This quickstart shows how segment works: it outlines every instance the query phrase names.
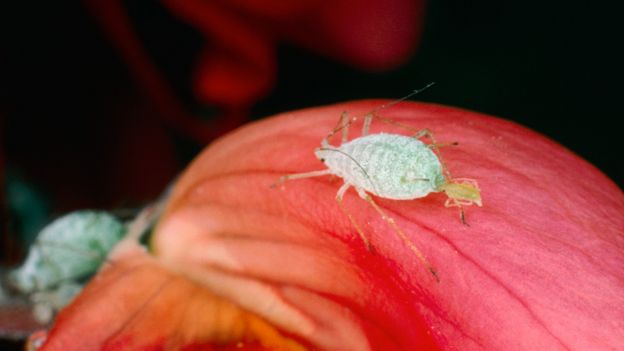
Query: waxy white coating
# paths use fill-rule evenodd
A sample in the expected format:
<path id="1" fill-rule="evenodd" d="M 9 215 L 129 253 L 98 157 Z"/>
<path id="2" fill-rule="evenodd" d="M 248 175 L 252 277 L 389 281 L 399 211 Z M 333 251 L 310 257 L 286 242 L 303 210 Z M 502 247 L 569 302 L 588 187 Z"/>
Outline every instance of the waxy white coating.
<path id="1" fill-rule="evenodd" d="M 106 212 L 86 211 L 76 211 L 57 219 L 47 226 L 39 233 L 35 243 L 31 246 L 26 260 L 22 266 L 11 272 L 10 279 L 13 286 L 23 292 L 28 293 L 48 289 L 62 283 L 94 273 L 104 261 L 109 251 L 122 237 L 125 232 L 125 226 L 114 217 Z"/>
<path id="2" fill-rule="evenodd" d="M 441 163 L 431 148 L 416 138 L 401 135 L 381 133 L 368 135 L 354 139 L 337 147 L 320 148 L 315 151 L 316 156 L 323 161 L 332 174 L 342 178 L 348 184 L 361 188 L 379 197 L 398 200 L 406 200 L 424 197 L 430 193 L 440 191 L 439 186 L 445 182 Z"/>

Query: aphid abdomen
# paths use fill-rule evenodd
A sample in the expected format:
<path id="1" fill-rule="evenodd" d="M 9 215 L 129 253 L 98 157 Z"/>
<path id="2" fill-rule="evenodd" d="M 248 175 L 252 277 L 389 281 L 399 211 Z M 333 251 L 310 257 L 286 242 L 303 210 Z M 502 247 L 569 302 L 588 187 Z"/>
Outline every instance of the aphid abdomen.
<path id="1" fill-rule="evenodd" d="M 443 180 L 440 162 L 432 151 L 424 144 L 416 139 L 401 135 L 387 134 L 374 134 L 355 139 L 342 145 L 335 151 L 326 153 L 326 165 L 336 174 L 352 185 L 360 187 L 371 193 L 380 197 L 392 199 L 413 199 L 425 196 L 429 193 L 437 189 L 436 185 Z"/>

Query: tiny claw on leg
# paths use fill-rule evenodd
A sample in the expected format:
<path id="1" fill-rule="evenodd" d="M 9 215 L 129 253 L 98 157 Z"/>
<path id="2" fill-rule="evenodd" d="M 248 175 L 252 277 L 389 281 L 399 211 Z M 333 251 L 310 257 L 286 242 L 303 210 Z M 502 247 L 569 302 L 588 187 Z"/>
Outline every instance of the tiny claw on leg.
<path id="1" fill-rule="evenodd" d="M 365 245 L 368 252 L 374 255 L 374 254 L 378 253 L 377 252 L 374 246 L 368 242 L 365 242 Z"/>
<path id="2" fill-rule="evenodd" d="M 348 183 L 344 183 L 338 191 L 336 196 L 336 200 L 339 207 L 342 212 L 347 215 L 349 220 L 356 230 L 360 238 L 363 242 L 368 252 L 375 253 L 375 249 L 370 243 L 370 242 L 360 227 L 351 214 L 344 206 L 342 202 L 343 200 L 344 193 L 348 190 L 351 185 Z"/>
<path id="3" fill-rule="evenodd" d="M 427 269 L 434 277 L 437 282 L 439 282 L 439 279 L 437 273 L 433 267 L 422 253 L 418 248 L 407 236 L 403 231 L 396 223 L 394 219 L 387 215 L 383 209 L 377 205 L 370 195 L 367 194 L 362 188 L 356 187 L 356 190 L 361 198 L 367 201 L 377 212 L 382 218 L 387 223 L 393 228 L 395 232 L 404 243 L 416 256 L 424 265 Z"/>
<path id="4" fill-rule="evenodd" d="M 429 270 L 430 272 L 433 276 L 437 283 L 440 283 L 440 280 L 436 270 L 432 267 L 429 267 Z"/>
<path id="5" fill-rule="evenodd" d="M 463 224 L 467 226 L 471 226 L 465 221 L 465 214 L 463 208 L 460 207 L 460 219 L 462 223 Z"/>

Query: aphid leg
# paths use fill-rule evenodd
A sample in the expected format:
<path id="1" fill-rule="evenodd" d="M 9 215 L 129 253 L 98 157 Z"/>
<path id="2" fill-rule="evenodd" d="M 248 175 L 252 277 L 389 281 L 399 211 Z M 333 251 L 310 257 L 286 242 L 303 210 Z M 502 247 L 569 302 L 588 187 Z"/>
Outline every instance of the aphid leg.
<path id="1" fill-rule="evenodd" d="M 366 115 L 364 124 L 366 125 L 366 121 L 368 118 L 368 125 L 370 125 L 373 118 L 377 119 L 385 123 L 396 126 L 414 133 L 420 133 L 421 131 L 417 129 L 402 123 L 393 120 L 389 118 L 378 115 L 376 112 L 371 112 Z"/>
<path id="2" fill-rule="evenodd" d="M 368 251 L 372 251 L 372 247 L 369 240 L 367 239 L 362 230 L 354 219 L 350 212 L 345 208 L 342 202 L 343 200 L 344 193 L 349 189 L 350 185 L 349 183 L 344 183 L 338 191 L 336 196 L 336 200 L 341 210 L 349 219 L 351 223 L 355 228 L 358 234 L 364 243 Z"/>
<path id="3" fill-rule="evenodd" d="M 348 137 L 348 133 L 349 125 L 356 119 L 349 120 L 348 112 L 344 111 L 338 121 L 336 125 L 332 130 L 321 142 L 322 147 L 330 147 L 329 141 L 334 135 L 340 131 L 342 132 L 341 144 L 347 142 Z"/>
<path id="4" fill-rule="evenodd" d="M 431 141 L 431 143 L 427 145 L 431 148 L 438 158 L 442 167 L 442 171 L 444 175 L 447 180 L 451 180 L 452 178 L 445 161 L 442 156 L 440 151 L 440 147 L 453 145 L 457 145 L 457 142 L 443 143 L 438 143 L 433 133 L 430 129 L 426 128 L 416 132 L 412 137 L 418 139 L 425 137 L 429 138 Z"/>
<path id="5" fill-rule="evenodd" d="M 367 136 L 369 133 L 370 126 L 372 122 L 372 120 L 374 116 L 371 112 L 364 117 L 364 120 L 362 130 L 362 136 Z"/>
<path id="6" fill-rule="evenodd" d="M 432 144 L 436 145 L 436 140 L 433 133 L 429 128 L 425 128 L 417 131 L 411 136 L 414 138 L 419 139 L 425 137 L 429 138 L 432 142 Z"/>
<path id="7" fill-rule="evenodd" d="M 433 133 L 430 129 L 426 128 L 420 130 L 404 124 L 400 123 L 388 118 L 376 115 L 369 114 L 367 115 L 378 119 L 388 124 L 394 125 L 401 128 L 405 129 L 413 133 L 411 137 L 418 139 L 425 137 L 429 138 L 432 142 L 428 145 L 433 148 L 437 148 L 449 146 L 454 146 L 458 145 L 458 142 L 452 142 L 438 143 L 435 138 Z"/>
<path id="8" fill-rule="evenodd" d="M 439 149 L 439 148 L 451 146 L 456 146 L 460 144 L 457 142 L 445 142 L 443 143 L 429 144 L 429 147 L 434 147 Z"/>
<path id="9" fill-rule="evenodd" d="M 463 207 L 464 206 L 459 205 L 460 216 L 460 220 L 464 225 L 469 226 L 465 219 L 465 213 Z"/>
<path id="10" fill-rule="evenodd" d="M 468 202 L 463 202 L 456 199 L 448 198 L 445 202 L 444 206 L 448 208 L 451 207 L 458 207 L 459 211 L 460 219 L 461 223 L 467 226 L 469 226 L 469 225 L 465 220 L 465 212 L 463 208 L 463 205 L 468 205 L 472 204 Z"/>
<path id="11" fill-rule="evenodd" d="M 430 129 L 426 128 L 416 132 L 412 137 L 418 139 L 425 137 L 431 140 L 431 143 L 426 145 L 433 150 L 440 159 L 442 161 L 439 149 L 443 147 L 452 146 L 457 146 L 459 142 L 446 142 L 442 143 L 437 141 L 433 133 Z"/>
<path id="12" fill-rule="evenodd" d="M 328 169 L 324 169 L 324 170 L 313 171 L 309 172 L 292 174 L 281 176 L 277 182 L 272 184 L 270 188 L 273 188 L 289 180 L 298 179 L 315 177 L 332 174 L 330 173 L 332 172 Z"/>
<path id="13" fill-rule="evenodd" d="M 404 243 L 420 260 L 423 264 L 434 277 L 437 282 L 440 281 L 437 273 L 435 269 L 417 247 L 407 236 L 402 230 L 396 223 L 393 218 L 387 215 L 376 203 L 369 194 L 368 194 L 361 188 L 355 187 L 360 197 L 369 203 L 378 213 L 394 230 Z"/>
<path id="14" fill-rule="evenodd" d="M 349 125 L 350 123 L 349 118 L 347 112 L 343 112 L 341 116 L 341 120 L 342 130 L 341 144 L 347 143 L 348 139 Z"/>

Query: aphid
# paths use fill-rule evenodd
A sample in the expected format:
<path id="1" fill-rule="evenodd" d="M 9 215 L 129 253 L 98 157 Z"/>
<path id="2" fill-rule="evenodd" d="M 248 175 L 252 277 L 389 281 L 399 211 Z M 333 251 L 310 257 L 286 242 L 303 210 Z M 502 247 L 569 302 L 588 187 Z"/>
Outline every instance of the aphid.
<path id="1" fill-rule="evenodd" d="M 123 236 L 125 232 L 124 224 L 106 212 L 86 211 L 76 211 L 62 217 L 49 224 L 40 232 L 29 250 L 27 258 L 22 266 L 10 272 L 8 283 L 15 290 L 28 296 L 33 306 L 33 313 L 36 319 L 42 323 L 47 323 L 52 319 L 54 312 L 65 306 L 82 288 L 82 280 L 95 272 L 106 259 L 107 253 Z"/>
<path id="2" fill-rule="evenodd" d="M 376 134 L 369 134 L 369 128 L 373 118 L 414 131 L 414 129 L 377 115 L 378 111 L 393 105 L 423 90 L 425 88 L 415 91 L 405 97 L 378 108 L 365 115 L 363 123 L 362 136 L 348 142 L 348 128 L 357 118 L 349 119 L 346 112 L 342 114 L 337 125 L 321 142 L 321 147 L 315 150 L 316 157 L 327 166 L 327 169 L 282 176 L 276 185 L 289 180 L 331 175 L 337 176 L 343 179 L 344 183 L 337 192 L 336 199 L 340 208 L 348 217 L 366 246 L 370 250 L 371 244 L 360 227 L 342 204 L 344 194 L 350 187 L 354 187 L 359 196 L 368 202 L 394 230 L 404 243 L 421 261 L 434 276 L 438 280 L 436 271 L 416 246 L 409 239 L 395 221 L 380 208 L 369 194 L 382 198 L 398 200 L 410 200 L 424 197 L 433 192 L 444 192 L 448 197 L 445 203 L 446 207 L 459 207 L 461 221 L 465 224 L 463 206 L 475 204 L 482 206 L 480 191 L 476 181 L 462 178 L 452 178 L 443 161 L 439 156 L 439 147 L 453 144 L 438 144 L 428 129 L 417 131 L 411 136 L 384 133 Z M 329 144 L 330 138 L 342 130 L 342 141 L 338 147 Z M 419 138 L 428 137 L 432 142 L 426 145 Z"/>
<path id="3" fill-rule="evenodd" d="M 164 200 L 144 209 L 129 224 L 124 224 L 116 217 L 107 212 L 82 210 L 70 213 L 53 221 L 42 230 L 29 250 L 28 255 L 22 266 L 10 272 L 8 282 L 11 288 L 22 294 L 27 295 L 33 306 L 33 314 L 40 323 L 47 324 L 53 317 L 55 312 L 67 305 L 81 290 L 84 282 L 94 274 L 104 263 L 113 264 L 107 257 L 109 253 L 118 242 L 125 238 L 138 241 L 143 233 L 151 227 L 162 211 Z"/>
<path id="4" fill-rule="evenodd" d="M 31 292 L 48 289 L 68 280 L 79 279 L 94 272 L 101 265 L 110 249 L 121 239 L 125 232 L 124 225 L 114 217 L 105 212 L 85 211 L 76 211 L 57 219 L 43 229 L 37 237 L 35 243 L 31 246 L 26 260 L 22 266 L 11 273 L 10 278 L 13 286 L 24 292 Z"/>

